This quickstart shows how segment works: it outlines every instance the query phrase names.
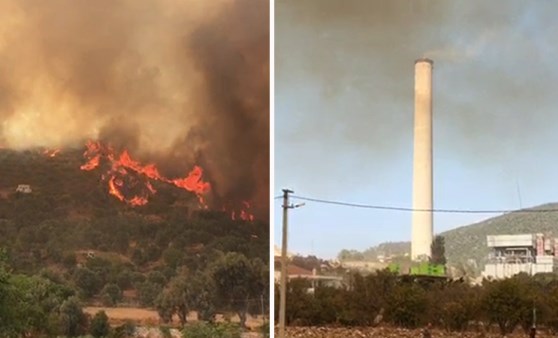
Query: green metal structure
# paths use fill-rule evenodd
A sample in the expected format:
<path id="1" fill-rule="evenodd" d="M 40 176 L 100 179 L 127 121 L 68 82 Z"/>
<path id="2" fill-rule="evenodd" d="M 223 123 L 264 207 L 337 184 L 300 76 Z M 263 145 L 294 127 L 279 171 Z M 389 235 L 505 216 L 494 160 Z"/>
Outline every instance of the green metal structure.
<path id="1" fill-rule="evenodd" d="M 446 278 L 446 270 L 444 265 L 438 264 L 433 264 L 426 262 L 415 264 L 410 267 L 411 268 L 403 272 L 400 264 L 390 264 L 388 267 L 389 271 L 398 275 L 424 276 L 425 277 L 435 277 Z"/>

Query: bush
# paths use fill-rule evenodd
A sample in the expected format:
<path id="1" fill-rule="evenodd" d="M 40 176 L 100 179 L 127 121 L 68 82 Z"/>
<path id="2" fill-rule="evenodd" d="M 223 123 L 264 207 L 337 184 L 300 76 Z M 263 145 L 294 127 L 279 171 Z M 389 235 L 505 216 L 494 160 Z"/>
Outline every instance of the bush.
<path id="1" fill-rule="evenodd" d="M 498 324 L 501 334 L 504 335 L 513 332 L 516 326 L 520 324 L 525 317 L 530 317 L 530 312 L 532 308 L 533 302 L 529 296 L 530 287 L 520 278 L 513 277 L 509 279 L 491 282 L 486 286 L 485 294 L 482 300 L 484 308 L 489 320 L 494 323 Z"/>
<path id="2" fill-rule="evenodd" d="M 90 332 L 93 337 L 98 338 L 104 337 L 108 337 L 110 332 L 110 328 L 108 320 L 108 317 L 104 311 L 99 311 L 101 312 L 97 312 L 91 321 L 90 328 Z"/>
<path id="3" fill-rule="evenodd" d="M 60 310 L 60 328 L 63 334 L 71 337 L 78 336 L 84 333 L 87 326 L 88 318 L 82 309 L 81 304 L 78 299 L 74 297 L 70 297 L 61 305 Z"/>
<path id="4" fill-rule="evenodd" d="M 186 326 L 183 331 L 183 337 L 186 338 L 241 338 L 241 330 L 239 326 L 235 324 L 229 323 L 210 324 L 201 322 L 197 322 Z"/>
<path id="5" fill-rule="evenodd" d="M 101 281 L 98 275 L 94 272 L 89 269 L 85 268 L 80 268 L 75 271 L 73 278 L 74 282 L 79 289 L 81 293 L 85 298 L 89 298 L 97 294 L 100 289 Z"/>
<path id="6" fill-rule="evenodd" d="M 167 281 L 166 278 L 161 272 L 157 271 L 152 271 L 148 274 L 147 279 L 150 283 L 156 284 L 162 286 L 162 287 L 166 285 Z"/>
<path id="7" fill-rule="evenodd" d="M 147 281 L 140 284 L 138 288 L 138 297 L 141 305 L 149 307 L 154 306 L 154 302 L 158 295 L 162 292 L 163 288 L 159 285 Z"/>
<path id="8" fill-rule="evenodd" d="M 165 326 L 161 326 L 163 327 L 160 327 L 160 331 L 163 338 L 172 338 L 172 335 L 169 327 Z"/>
<path id="9" fill-rule="evenodd" d="M 270 327 L 269 322 L 266 321 L 260 328 L 260 331 L 264 338 L 269 338 L 270 336 Z"/>
<path id="10" fill-rule="evenodd" d="M 120 271 L 116 277 L 116 282 L 120 289 L 123 290 L 127 289 L 131 287 L 132 287 L 132 274 L 129 269 L 125 269 Z"/>
<path id="11" fill-rule="evenodd" d="M 75 254 L 76 253 L 70 252 L 65 252 L 63 255 L 62 260 L 62 264 L 68 269 L 72 269 L 76 267 L 77 261 Z"/>
<path id="12" fill-rule="evenodd" d="M 400 285 L 395 288 L 389 298 L 390 300 L 386 309 L 386 315 L 392 323 L 398 326 L 408 328 L 415 328 L 424 324 L 425 320 L 424 316 L 426 311 L 428 308 L 427 303 L 426 292 L 421 288 L 415 285 Z"/>
<path id="13" fill-rule="evenodd" d="M 101 292 L 101 297 L 103 302 L 105 306 L 113 306 L 115 305 L 122 300 L 122 292 L 118 285 L 111 283 L 105 285 Z"/>
<path id="14" fill-rule="evenodd" d="M 135 324 L 131 321 L 127 321 L 123 324 L 115 328 L 111 335 L 111 338 L 127 338 L 134 337 L 134 336 L 136 329 Z"/>

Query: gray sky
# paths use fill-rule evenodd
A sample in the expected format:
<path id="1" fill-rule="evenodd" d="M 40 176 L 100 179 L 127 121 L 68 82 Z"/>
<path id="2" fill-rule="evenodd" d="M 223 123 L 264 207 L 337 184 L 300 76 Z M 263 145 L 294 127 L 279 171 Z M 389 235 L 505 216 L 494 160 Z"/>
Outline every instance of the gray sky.
<path id="1" fill-rule="evenodd" d="M 411 206 L 413 96 L 414 60 L 424 56 L 434 59 L 434 176 L 435 208 L 482 209 L 514 209 L 520 206 L 518 185 L 523 207 L 558 201 L 558 163 L 556 156 L 558 109 L 558 37 L 558 22 L 552 18 L 558 10 L 558 2 L 490 1 L 459 1 L 277 0 L 275 14 L 275 192 L 287 187 L 304 196 L 380 205 Z M 402 212 L 380 212 L 307 203 L 305 207 L 291 212 L 290 251 L 333 257 L 343 248 L 362 250 L 384 241 L 409 240 L 411 232 L 411 214 Z M 439 232 L 486 218 L 490 215 L 436 214 L 434 232 Z M 276 201 L 275 225 L 281 222 L 280 202 Z M 275 227 L 275 243 L 280 244 L 280 226 Z"/>

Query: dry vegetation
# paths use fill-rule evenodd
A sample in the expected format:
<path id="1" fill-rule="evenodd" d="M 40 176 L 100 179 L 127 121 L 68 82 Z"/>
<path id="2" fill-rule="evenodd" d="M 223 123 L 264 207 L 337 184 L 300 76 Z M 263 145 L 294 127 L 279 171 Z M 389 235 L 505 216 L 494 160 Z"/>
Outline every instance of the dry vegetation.
<path id="1" fill-rule="evenodd" d="M 339 328 L 317 327 L 288 327 L 286 337 L 293 338 L 345 338 L 383 337 L 413 338 L 422 337 L 422 332 L 418 329 L 413 330 L 396 328 L 384 327 L 375 328 L 371 327 L 365 328 Z M 432 338 L 472 338 L 481 337 L 490 338 L 503 337 L 497 331 L 486 333 L 477 332 L 455 333 L 448 332 L 437 330 L 432 330 Z M 506 337 L 510 338 L 528 337 L 527 335 L 519 330 L 513 334 Z M 538 333 L 537 337 L 541 338 L 554 337 L 550 334 Z M 276 334 L 279 332 L 276 329 Z"/>
<path id="2" fill-rule="evenodd" d="M 111 326 L 117 326 L 122 325 L 128 321 L 131 321 L 135 323 L 139 326 L 155 326 L 163 324 L 161 321 L 157 311 L 151 309 L 127 307 L 98 307 L 90 306 L 83 308 L 84 312 L 89 314 L 92 316 L 100 311 L 104 311 L 107 315 Z M 246 322 L 246 326 L 251 329 L 256 329 L 262 325 L 263 321 L 261 316 L 254 317 L 249 315 Z M 196 312 L 191 311 L 186 319 L 190 322 L 197 321 L 198 317 Z M 173 326 L 180 327 L 180 321 L 175 315 L 172 322 Z M 230 317 L 230 322 L 237 323 L 240 321 L 239 316 L 235 315 Z M 217 322 L 225 321 L 225 318 L 221 315 L 216 315 Z"/>

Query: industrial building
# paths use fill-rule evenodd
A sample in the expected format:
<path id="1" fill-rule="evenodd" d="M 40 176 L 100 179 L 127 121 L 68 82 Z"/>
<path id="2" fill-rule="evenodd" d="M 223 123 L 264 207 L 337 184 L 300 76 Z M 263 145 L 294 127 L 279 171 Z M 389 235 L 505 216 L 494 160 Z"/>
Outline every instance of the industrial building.
<path id="1" fill-rule="evenodd" d="M 552 273 L 555 269 L 558 252 L 558 239 L 540 234 L 518 234 L 514 235 L 497 235 L 487 236 L 487 244 L 490 251 L 486 265 L 482 274 L 485 278 L 498 279 L 508 278 L 520 273 L 526 273 L 530 275 L 534 275 L 538 273 Z"/>

